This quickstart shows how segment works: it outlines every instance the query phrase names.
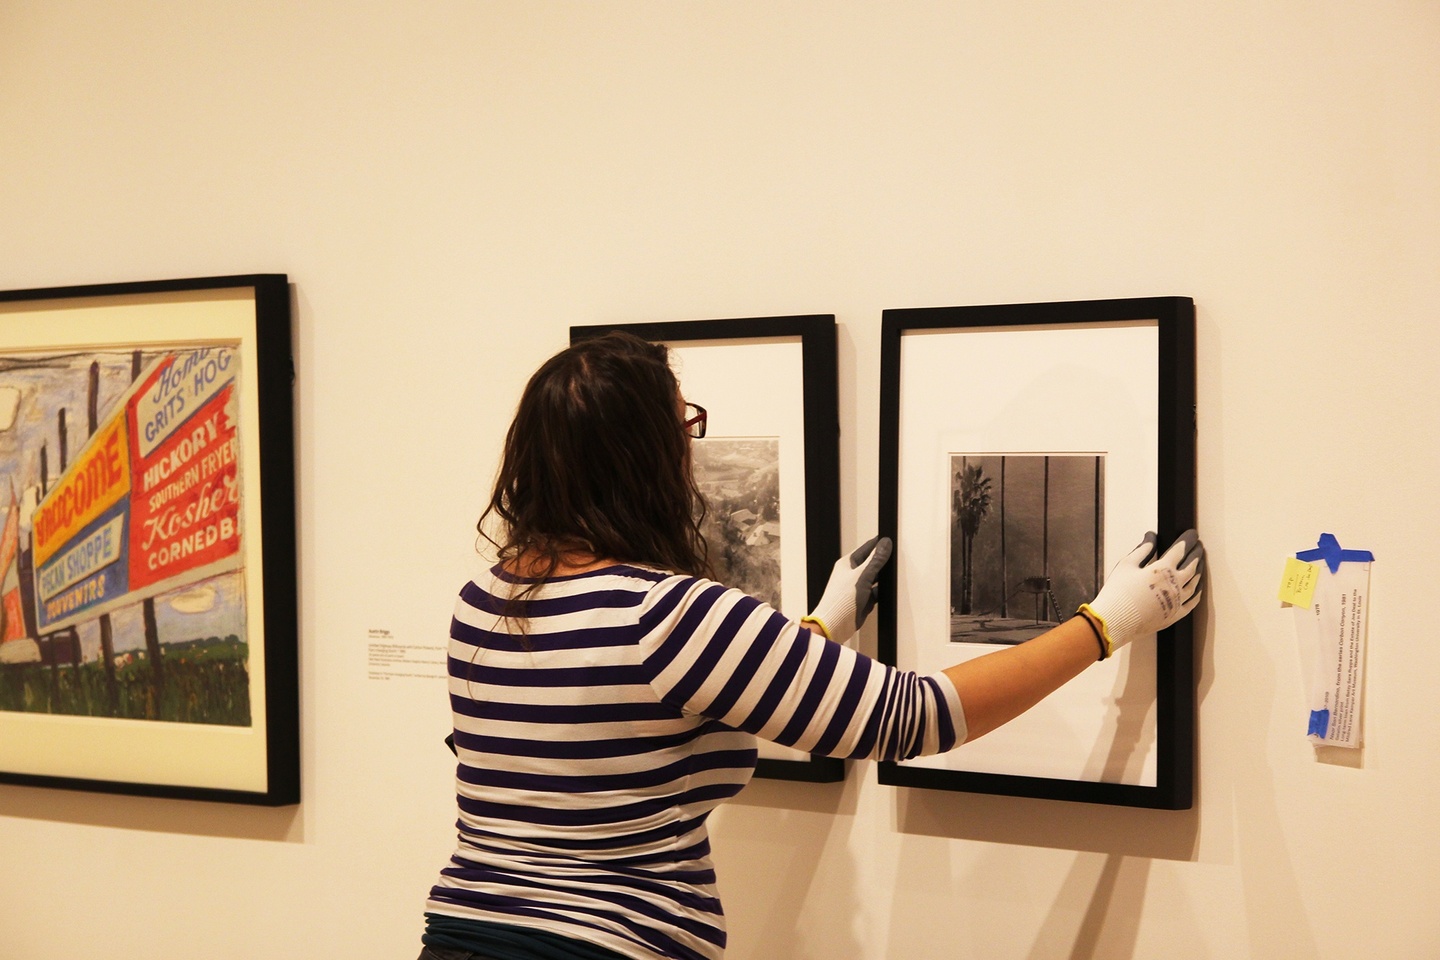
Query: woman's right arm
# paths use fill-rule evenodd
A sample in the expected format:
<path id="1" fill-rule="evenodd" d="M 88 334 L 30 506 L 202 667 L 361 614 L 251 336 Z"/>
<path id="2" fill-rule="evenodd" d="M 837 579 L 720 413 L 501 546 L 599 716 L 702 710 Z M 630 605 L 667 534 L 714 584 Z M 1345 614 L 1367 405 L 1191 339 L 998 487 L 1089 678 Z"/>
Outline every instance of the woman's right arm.
<path id="1" fill-rule="evenodd" d="M 1024 712 L 1101 657 L 1102 649 L 1115 649 L 1137 636 L 1162 629 L 1186 614 L 1198 601 L 1202 552 L 1191 534 L 1188 548 L 1174 548 L 1156 563 L 1145 566 L 1152 549 L 1138 549 L 1118 566 L 1089 609 L 1095 621 L 1079 616 L 1025 643 L 961 663 L 928 677 L 886 666 L 800 626 L 745 594 L 713 583 L 678 577 L 660 586 L 641 620 L 647 679 L 662 701 L 686 712 L 706 716 L 787 746 L 832 756 L 901 759 L 942 752 L 993 729 Z"/>
<path id="2" fill-rule="evenodd" d="M 1098 660 L 1095 633 L 1081 617 L 1075 617 L 1037 637 L 947 668 L 943 672 L 956 689 L 965 717 L 967 743 L 993 730 L 1023 713 Z"/>
<path id="3" fill-rule="evenodd" d="M 1203 574 L 1203 548 L 1193 530 L 1185 532 L 1168 551 L 1151 564 L 1157 538 L 1151 533 L 1115 567 L 1097 598 L 1082 608 L 1082 614 L 1027 642 L 960 663 L 944 670 L 963 705 L 965 740 L 973 740 L 1016 718 L 1100 659 L 1104 659 L 1135 637 L 1160 631 L 1185 615 L 1198 603 Z M 830 639 L 842 640 L 856 631 L 874 603 L 878 574 L 893 553 L 889 538 L 876 538 L 836 563 L 822 601 L 804 621 L 815 622 Z"/>
<path id="4" fill-rule="evenodd" d="M 1134 550 L 1116 565 L 1096 599 L 1082 607 L 1081 614 L 1026 642 L 952 666 L 944 671 L 955 687 L 965 714 L 968 741 L 991 731 L 1028 710 L 1098 659 L 1104 659 L 1137 637 L 1159 632 L 1184 617 L 1198 604 L 1203 586 L 1204 550 L 1194 530 L 1185 532 L 1161 557 L 1149 563 L 1155 548 L 1155 534 L 1148 534 Z"/>

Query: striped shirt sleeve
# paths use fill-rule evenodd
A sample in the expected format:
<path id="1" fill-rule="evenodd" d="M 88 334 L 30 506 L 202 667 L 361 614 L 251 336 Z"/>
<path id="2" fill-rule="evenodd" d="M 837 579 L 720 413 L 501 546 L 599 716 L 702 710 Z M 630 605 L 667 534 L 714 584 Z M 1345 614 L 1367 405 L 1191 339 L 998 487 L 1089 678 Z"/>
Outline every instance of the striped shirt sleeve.
<path id="1" fill-rule="evenodd" d="M 690 714 L 704 716 L 786 746 L 833 757 L 900 760 L 947 751 L 966 739 L 964 713 L 954 686 L 944 674 L 924 675 L 887 666 L 801 627 L 767 605 L 735 589 L 702 579 L 676 576 L 664 580 L 648 593 L 640 615 L 641 647 L 651 687 L 665 704 Z"/>

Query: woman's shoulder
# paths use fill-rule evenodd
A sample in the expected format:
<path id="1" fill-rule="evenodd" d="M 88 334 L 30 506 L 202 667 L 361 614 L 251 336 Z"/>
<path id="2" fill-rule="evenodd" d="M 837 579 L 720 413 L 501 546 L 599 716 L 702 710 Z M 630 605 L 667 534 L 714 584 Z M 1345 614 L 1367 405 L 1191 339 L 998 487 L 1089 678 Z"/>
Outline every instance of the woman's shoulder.
<path id="1" fill-rule="evenodd" d="M 476 572 L 462 588 L 458 599 L 461 604 L 492 613 L 505 607 L 510 600 L 522 598 L 527 602 L 612 606 L 639 608 L 638 613 L 663 617 L 698 606 L 706 608 L 764 604 L 741 591 L 705 577 L 679 573 L 661 567 L 629 562 L 613 562 L 590 569 L 550 577 L 533 589 L 537 580 L 518 575 L 501 563 Z"/>
<path id="2" fill-rule="evenodd" d="M 678 585 L 697 580 L 661 568 L 631 563 L 613 562 L 575 572 L 563 573 L 539 580 L 517 574 L 500 563 L 475 572 L 460 590 L 460 599 L 473 605 L 486 606 L 496 600 L 503 600 L 525 594 L 531 599 L 546 599 L 594 593 L 628 593 L 646 597 L 656 591 L 667 593 Z"/>
<path id="3" fill-rule="evenodd" d="M 724 620 L 736 625 L 758 615 L 762 621 L 780 615 L 763 601 L 737 588 L 704 577 L 670 573 L 655 580 L 641 604 L 642 623 L 653 629 L 664 624 L 678 625 L 681 621 L 708 622 L 713 626 L 717 622 Z"/>

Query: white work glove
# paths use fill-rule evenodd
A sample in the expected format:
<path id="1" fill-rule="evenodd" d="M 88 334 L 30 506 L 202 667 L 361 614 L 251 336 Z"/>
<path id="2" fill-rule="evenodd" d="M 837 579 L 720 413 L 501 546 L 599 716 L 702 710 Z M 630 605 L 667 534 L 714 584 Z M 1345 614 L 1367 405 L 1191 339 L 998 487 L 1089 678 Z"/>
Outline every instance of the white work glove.
<path id="1" fill-rule="evenodd" d="M 877 577 L 893 553 L 893 542 L 888 538 L 876 536 L 851 553 L 836 561 L 819 604 L 801 621 L 814 624 L 827 639 L 843 642 L 856 633 L 874 606 L 878 597 Z"/>
<path id="2" fill-rule="evenodd" d="M 1079 613 L 1088 618 L 1101 639 L 1103 660 L 1137 637 L 1156 633 L 1172 625 L 1191 612 L 1199 602 L 1203 587 L 1204 548 L 1194 529 L 1184 532 L 1165 553 L 1149 563 L 1155 552 L 1157 539 L 1155 532 L 1149 532 L 1138 546 L 1117 564 L 1094 600 L 1080 606 Z"/>

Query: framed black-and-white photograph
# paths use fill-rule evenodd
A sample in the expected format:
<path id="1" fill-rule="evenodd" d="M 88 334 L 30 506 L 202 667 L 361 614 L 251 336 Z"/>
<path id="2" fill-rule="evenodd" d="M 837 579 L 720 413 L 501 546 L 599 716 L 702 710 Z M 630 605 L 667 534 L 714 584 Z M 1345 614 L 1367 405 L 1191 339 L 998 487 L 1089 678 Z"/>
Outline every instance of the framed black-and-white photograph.
<path id="1" fill-rule="evenodd" d="M 707 434 L 693 444 L 696 478 L 708 505 L 703 529 L 718 578 L 799 619 L 822 597 L 832 564 L 839 555 L 839 476 L 835 322 L 832 315 L 630 323 L 571 327 L 571 342 L 619 330 L 668 345 L 685 398 L 707 409 Z M 756 776 L 830 783 L 844 778 L 845 763 L 761 741 Z"/>
<path id="2" fill-rule="evenodd" d="M 896 554 L 884 574 L 878 620 L 880 659 L 926 674 L 1031 639 L 1069 617 L 1103 585 L 1105 573 L 1152 529 L 1165 544 L 1194 524 L 1194 308 L 1187 298 L 1139 299 L 891 310 L 884 313 L 882 334 L 880 532 L 895 537 Z M 1191 622 L 1187 617 L 1153 642 L 1136 642 L 1069 683 L 1016 720 L 947 754 L 879 765 L 880 781 L 894 785 L 1177 809 L 1192 805 L 1195 711 Z"/>
<path id="3" fill-rule="evenodd" d="M 0 639 L 0 783 L 270 805 L 296 804 L 300 796 L 290 289 L 284 275 L 252 275 L 0 292 Z"/>

